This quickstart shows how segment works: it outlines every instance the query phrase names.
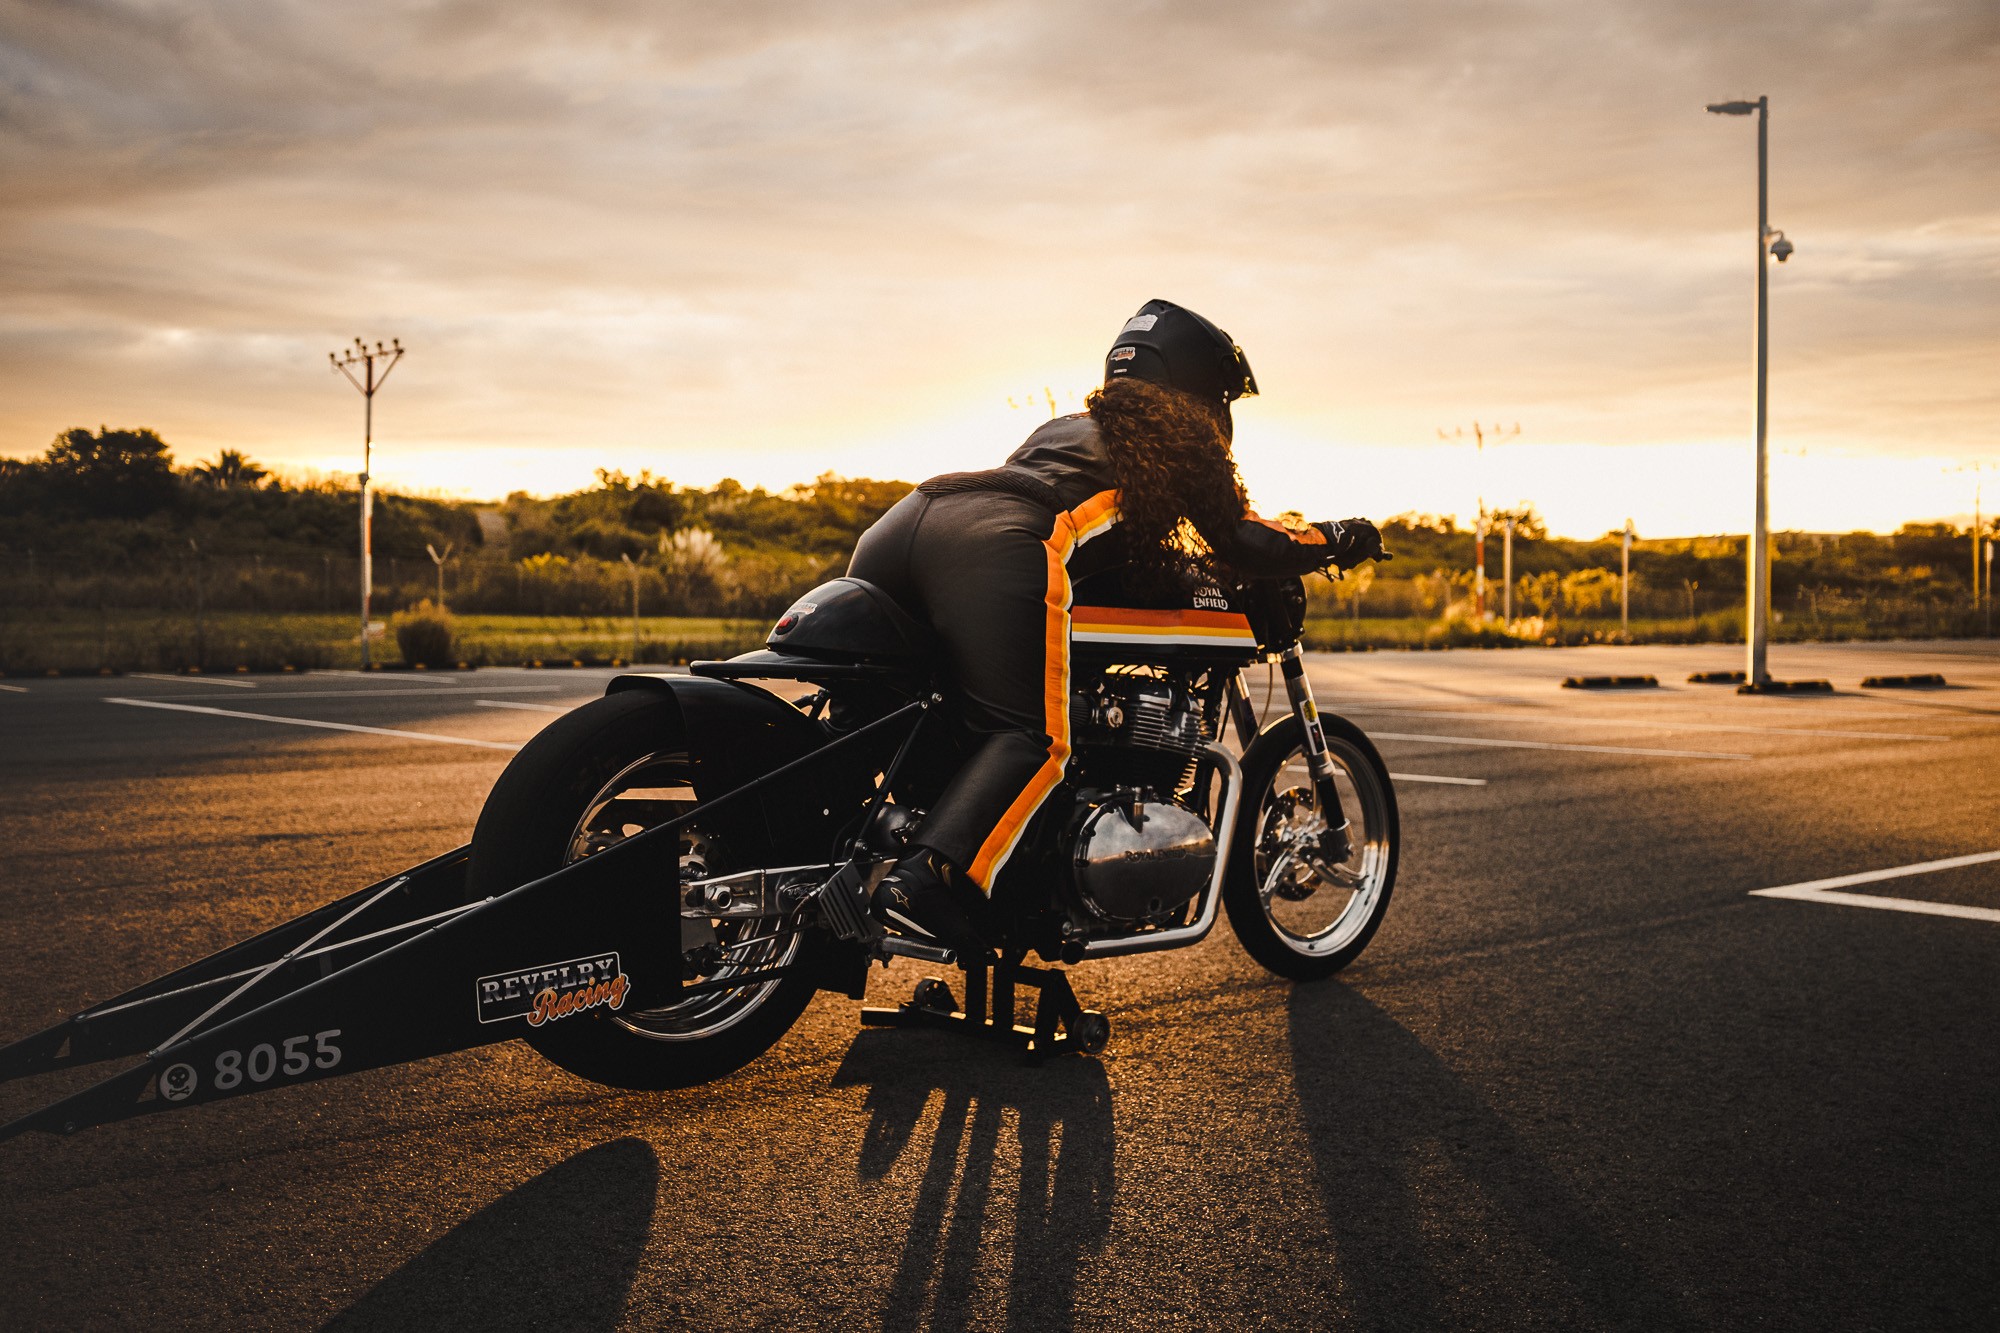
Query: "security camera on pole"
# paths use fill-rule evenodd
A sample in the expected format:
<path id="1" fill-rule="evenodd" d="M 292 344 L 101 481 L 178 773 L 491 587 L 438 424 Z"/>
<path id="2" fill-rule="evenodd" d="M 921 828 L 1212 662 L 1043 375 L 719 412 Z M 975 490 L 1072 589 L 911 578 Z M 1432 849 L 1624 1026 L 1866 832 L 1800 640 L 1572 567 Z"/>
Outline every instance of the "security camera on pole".
<path id="1" fill-rule="evenodd" d="M 1757 114 L 1758 200 L 1754 337 L 1755 392 L 1755 494 L 1754 519 L 1748 556 L 1746 643 L 1748 661 L 1743 692 L 1762 692 L 1772 687 L 1767 665 L 1770 610 L 1770 570 L 1768 528 L 1767 397 L 1768 318 L 1767 313 L 1767 254 L 1782 264 L 1795 250 L 1783 233 L 1768 226 L 1768 97 L 1753 101 L 1736 101 L 1707 105 L 1709 113 L 1736 116 Z"/>
<path id="2" fill-rule="evenodd" d="M 371 350 L 361 339 L 355 338 L 353 348 L 341 354 L 328 353 L 331 365 L 346 376 L 364 396 L 364 462 L 360 475 L 360 582 L 361 670 L 366 671 L 371 668 L 369 635 L 372 586 L 372 493 L 370 489 L 370 474 L 372 457 L 372 399 L 404 353 L 397 338 L 386 347 L 378 340 Z M 355 365 L 363 369 L 363 377 L 357 378 L 353 372 Z"/>

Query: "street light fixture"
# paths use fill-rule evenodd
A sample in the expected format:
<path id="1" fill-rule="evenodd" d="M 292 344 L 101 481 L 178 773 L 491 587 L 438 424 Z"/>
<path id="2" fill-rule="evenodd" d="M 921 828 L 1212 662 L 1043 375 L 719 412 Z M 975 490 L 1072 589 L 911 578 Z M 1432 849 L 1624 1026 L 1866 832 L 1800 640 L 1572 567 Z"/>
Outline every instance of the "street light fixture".
<path id="1" fill-rule="evenodd" d="M 1753 525 L 1747 558 L 1747 665 L 1745 689 L 1753 692 L 1769 688 L 1768 649 L 1770 610 L 1770 571 L 1768 517 L 1767 406 L 1768 327 L 1766 254 L 1783 263 L 1795 250 L 1791 242 L 1768 224 L 1768 97 L 1760 97 L 1754 101 L 1740 100 L 1706 105 L 1709 113 L 1734 116 L 1757 115 L 1758 199 L 1754 336 L 1755 397 L 1755 497 Z"/>

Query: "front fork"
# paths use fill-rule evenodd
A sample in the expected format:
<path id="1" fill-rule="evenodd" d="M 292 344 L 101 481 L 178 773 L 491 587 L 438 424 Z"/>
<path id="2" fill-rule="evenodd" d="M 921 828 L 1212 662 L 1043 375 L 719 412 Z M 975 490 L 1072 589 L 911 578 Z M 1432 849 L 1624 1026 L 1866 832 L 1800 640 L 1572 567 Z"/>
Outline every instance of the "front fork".
<path id="1" fill-rule="evenodd" d="M 1335 771 L 1303 661 L 1302 648 L 1295 643 L 1280 656 L 1279 663 L 1290 706 L 1302 729 L 1305 759 L 1326 828 L 1320 836 L 1319 857 L 1332 866 L 1346 861 L 1352 850 L 1348 822 L 1345 818 L 1335 782 Z M 1245 748 L 1257 731 L 1255 710 L 1251 704 L 1241 671 L 1230 684 L 1229 703 L 1239 739 Z"/>

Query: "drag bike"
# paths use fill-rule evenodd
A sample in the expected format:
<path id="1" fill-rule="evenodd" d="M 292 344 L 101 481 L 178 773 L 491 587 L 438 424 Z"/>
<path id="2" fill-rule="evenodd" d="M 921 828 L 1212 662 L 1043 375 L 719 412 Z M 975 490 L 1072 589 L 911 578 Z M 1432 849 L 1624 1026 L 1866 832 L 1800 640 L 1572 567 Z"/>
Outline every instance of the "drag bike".
<path id="1" fill-rule="evenodd" d="M 464 894 L 482 902 L 646 838 L 656 850 L 626 869 L 658 903 L 655 947 L 678 959 L 678 984 L 629 997 L 567 981 L 540 994 L 582 997 L 588 1012 L 552 1013 L 520 1034 L 557 1065 L 603 1084 L 641 1089 L 693 1085 L 738 1069 L 777 1042 L 821 988 L 861 997 L 869 967 L 901 955 L 964 968 L 964 1000 L 933 976 L 900 1008 L 864 1010 L 864 1022 L 966 1027 L 1039 1053 L 1104 1046 L 1109 1021 L 1079 1004 L 1060 969 L 1028 967 L 1187 947 L 1204 939 L 1223 910 L 1247 953 L 1272 972 L 1301 981 L 1327 977 L 1355 959 L 1382 923 L 1396 880 L 1399 834 L 1396 794 L 1378 751 L 1352 722 L 1317 711 L 1301 654 L 1304 588 L 1297 577 L 1135 596 L 1117 569 L 1078 584 L 1071 609 L 1070 756 L 1063 780 L 1038 810 L 991 888 L 997 939 L 992 955 L 970 959 L 871 919 L 865 903 L 975 740 L 959 722 L 934 636 L 878 587 L 839 577 L 803 596 L 774 625 L 762 650 L 669 673 L 619 676 L 601 698 L 560 718 L 522 748 L 492 789 L 473 834 Z M 1249 670 L 1275 664 L 1289 708 L 1261 726 Z M 1014 1023 L 1015 988 L 1041 992 L 1032 1024 Z"/>

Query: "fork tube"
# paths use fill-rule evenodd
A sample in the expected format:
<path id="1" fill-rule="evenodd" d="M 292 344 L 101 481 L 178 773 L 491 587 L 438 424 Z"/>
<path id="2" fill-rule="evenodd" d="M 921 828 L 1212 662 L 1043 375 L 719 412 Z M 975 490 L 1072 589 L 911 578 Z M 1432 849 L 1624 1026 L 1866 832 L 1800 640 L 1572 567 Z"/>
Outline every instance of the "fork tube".
<path id="1" fill-rule="evenodd" d="M 1330 830 L 1340 831 L 1344 836 L 1347 825 L 1334 781 L 1335 773 L 1329 754 L 1324 732 L 1303 663 L 1301 646 L 1294 644 L 1283 653 L 1279 663 L 1290 705 L 1302 728 L 1306 761 L 1319 799 L 1321 814 Z"/>
<path id="2" fill-rule="evenodd" d="M 1247 748 L 1259 731 L 1259 722 L 1257 711 L 1250 699 L 1244 669 L 1239 669 L 1229 680 L 1226 691 L 1226 700 L 1229 713 L 1240 748 Z"/>

